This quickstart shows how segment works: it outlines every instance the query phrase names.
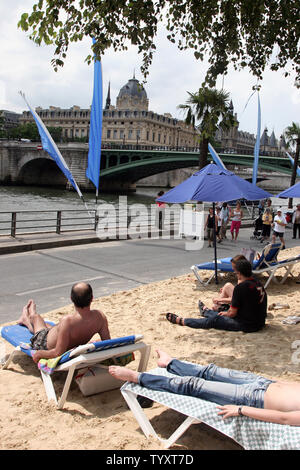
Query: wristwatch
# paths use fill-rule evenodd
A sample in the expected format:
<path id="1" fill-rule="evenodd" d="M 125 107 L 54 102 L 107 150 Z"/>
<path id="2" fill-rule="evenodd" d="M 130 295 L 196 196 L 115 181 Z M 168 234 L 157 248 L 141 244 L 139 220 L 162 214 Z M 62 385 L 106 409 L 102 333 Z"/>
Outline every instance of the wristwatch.
<path id="1" fill-rule="evenodd" d="M 243 416 L 242 410 L 242 406 L 239 406 L 238 409 L 238 415 Z"/>

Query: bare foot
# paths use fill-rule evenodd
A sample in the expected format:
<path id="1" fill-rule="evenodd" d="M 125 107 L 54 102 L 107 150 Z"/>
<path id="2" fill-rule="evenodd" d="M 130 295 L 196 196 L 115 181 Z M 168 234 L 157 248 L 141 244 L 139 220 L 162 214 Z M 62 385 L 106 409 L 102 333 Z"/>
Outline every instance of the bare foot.
<path id="1" fill-rule="evenodd" d="M 21 317 L 19 319 L 17 322 L 17 323 L 25 326 L 31 331 L 32 331 L 32 325 L 29 318 L 29 314 L 28 312 L 30 300 L 23 308 Z"/>
<path id="2" fill-rule="evenodd" d="M 37 315 L 36 309 L 36 305 L 34 301 L 35 300 L 30 299 L 27 305 L 28 305 L 28 309 L 29 315 Z"/>
<path id="3" fill-rule="evenodd" d="M 139 373 L 135 371 L 125 368 L 127 367 L 115 366 L 110 366 L 108 370 L 111 375 L 115 378 L 119 380 L 132 382 L 134 383 L 138 383 L 138 377 Z"/>
<path id="4" fill-rule="evenodd" d="M 160 349 L 156 349 L 156 351 L 158 355 L 158 359 L 157 363 L 159 367 L 164 368 L 168 367 L 167 366 L 173 358 L 167 353 Z"/>

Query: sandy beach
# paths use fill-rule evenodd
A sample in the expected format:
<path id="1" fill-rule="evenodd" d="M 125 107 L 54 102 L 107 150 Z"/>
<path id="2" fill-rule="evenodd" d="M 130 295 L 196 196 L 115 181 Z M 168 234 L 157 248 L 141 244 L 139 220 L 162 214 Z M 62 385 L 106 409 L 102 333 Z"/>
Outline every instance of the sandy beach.
<path id="1" fill-rule="evenodd" d="M 222 278 L 218 286 L 213 283 L 203 288 L 187 269 L 186 275 L 154 283 L 94 300 L 93 307 L 101 309 L 107 316 L 112 337 L 141 333 L 144 337 L 144 341 L 152 346 L 148 370 L 156 366 L 156 348 L 160 347 L 179 359 L 202 363 L 213 362 L 221 366 L 251 371 L 270 377 L 290 381 L 299 380 L 299 364 L 292 364 L 292 343 L 300 338 L 300 323 L 293 325 L 281 323 L 285 318 L 292 315 L 300 316 L 300 287 L 295 278 L 289 277 L 283 286 L 272 283 L 268 286 L 268 304 L 288 304 L 289 308 L 268 310 L 267 325 L 262 331 L 256 333 L 228 332 L 213 330 L 197 330 L 170 324 L 165 318 L 166 312 L 171 312 L 187 317 L 198 317 L 198 299 L 209 306 L 219 289 L 228 280 L 235 282 L 235 275 L 229 274 Z M 85 398 L 73 381 L 64 410 L 57 410 L 54 404 L 48 403 L 37 365 L 24 354 L 18 355 L 7 371 L 0 369 L 0 449 L 102 450 L 144 450 L 163 449 L 163 445 L 154 438 L 146 439 L 118 389 Z M 181 437 L 173 448 L 178 450 L 225 449 L 241 449 L 237 443 L 201 424 L 192 427 Z M 145 410 L 158 434 L 166 439 L 183 420 L 184 416 L 155 403 L 152 408 Z M 71 305 L 43 314 L 44 318 L 56 321 L 74 309 Z M 299 254 L 300 247 L 282 251 L 279 260 Z M 54 374 L 55 389 L 60 393 L 63 385 L 62 374 Z M 8 354 L 13 348 L 1 338 L 0 351 Z M 300 262 L 293 269 L 294 276 L 300 280 Z"/>

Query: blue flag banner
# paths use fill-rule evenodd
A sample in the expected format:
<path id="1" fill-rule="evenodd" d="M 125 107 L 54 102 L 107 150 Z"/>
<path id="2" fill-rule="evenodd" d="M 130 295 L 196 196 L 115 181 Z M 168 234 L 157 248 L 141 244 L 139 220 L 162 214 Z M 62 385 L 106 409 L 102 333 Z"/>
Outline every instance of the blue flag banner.
<path id="1" fill-rule="evenodd" d="M 223 169 L 227 169 L 226 168 L 222 160 L 217 153 L 210 143 L 208 145 L 208 149 L 213 159 L 217 166 L 218 166 Z"/>
<path id="2" fill-rule="evenodd" d="M 102 76 L 101 61 L 94 61 L 94 78 L 93 99 L 92 103 L 90 124 L 89 141 L 88 166 L 86 170 L 86 175 L 89 180 L 92 181 L 98 191 L 99 184 L 101 153 L 102 127 L 102 104 L 103 100 L 102 85 Z M 95 43 L 94 39 L 92 43 Z"/>
<path id="3" fill-rule="evenodd" d="M 290 160 L 290 161 L 292 165 L 293 168 L 294 165 L 294 160 L 292 156 L 287 152 L 286 153 L 287 155 Z M 297 170 L 297 176 L 300 176 L 300 168 L 298 165 Z"/>
<path id="4" fill-rule="evenodd" d="M 254 150 L 254 160 L 253 169 L 252 184 L 256 186 L 258 168 L 259 152 L 260 148 L 260 144 L 261 124 L 261 111 L 259 93 L 258 94 L 258 112 L 257 129 L 257 133 L 256 142 Z"/>
<path id="5" fill-rule="evenodd" d="M 79 196 L 83 199 L 82 194 L 73 177 L 65 161 L 52 137 L 44 124 L 41 119 L 35 111 L 31 108 L 26 99 L 24 93 L 20 92 L 20 94 L 23 98 L 29 109 L 36 123 L 40 136 L 43 148 L 53 159 L 77 192 Z"/>

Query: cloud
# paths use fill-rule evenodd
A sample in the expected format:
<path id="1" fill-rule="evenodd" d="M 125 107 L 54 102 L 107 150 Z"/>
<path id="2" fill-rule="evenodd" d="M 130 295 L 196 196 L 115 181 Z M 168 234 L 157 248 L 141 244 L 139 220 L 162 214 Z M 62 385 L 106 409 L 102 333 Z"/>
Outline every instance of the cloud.
<path id="1" fill-rule="evenodd" d="M 46 107 L 50 105 L 68 108 L 75 104 L 87 109 L 92 102 L 93 79 L 93 67 L 86 64 L 83 59 L 90 53 L 91 40 L 86 39 L 81 43 L 71 44 L 65 66 L 56 73 L 51 66 L 53 50 L 51 46 L 38 47 L 30 41 L 27 34 L 17 28 L 17 23 L 22 13 L 31 11 L 34 0 L 14 0 L 0 5 L 0 50 L 2 67 L 0 73 L 0 108 L 8 109 L 19 112 L 24 111 L 24 104 L 17 92 L 22 89 L 33 107 L 39 106 Z M 195 92 L 203 82 L 207 65 L 205 62 L 196 61 L 191 51 L 180 51 L 166 39 L 161 27 L 156 42 L 157 48 L 145 87 L 148 96 L 150 109 L 161 114 L 169 112 L 175 117 L 183 118 L 176 106 L 185 102 L 187 98 L 187 91 Z M 262 126 L 267 126 L 270 132 L 274 129 L 277 138 L 292 121 L 299 122 L 300 91 L 294 87 L 294 76 L 285 78 L 282 72 L 265 71 L 260 96 L 262 111 Z M 257 118 L 257 95 L 253 96 L 244 109 L 257 81 L 246 69 L 238 73 L 232 68 L 225 77 L 218 80 L 219 88 L 224 82 L 224 89 L 230 93 L 240 125 L 240 129 L 256 134 Z M 105 100 L 109 80 L 111 84 L 111 98 L 114 105 L 120 89 L 133 75 L 134 68 L 137 79 L 143 79 L 139 70 L 143 58 L 137 54 L 137 48 L 131 46 L 128 51 L 122 52 L 107 51 L 102 61 L 103 75 L 103 91 Z"/>

